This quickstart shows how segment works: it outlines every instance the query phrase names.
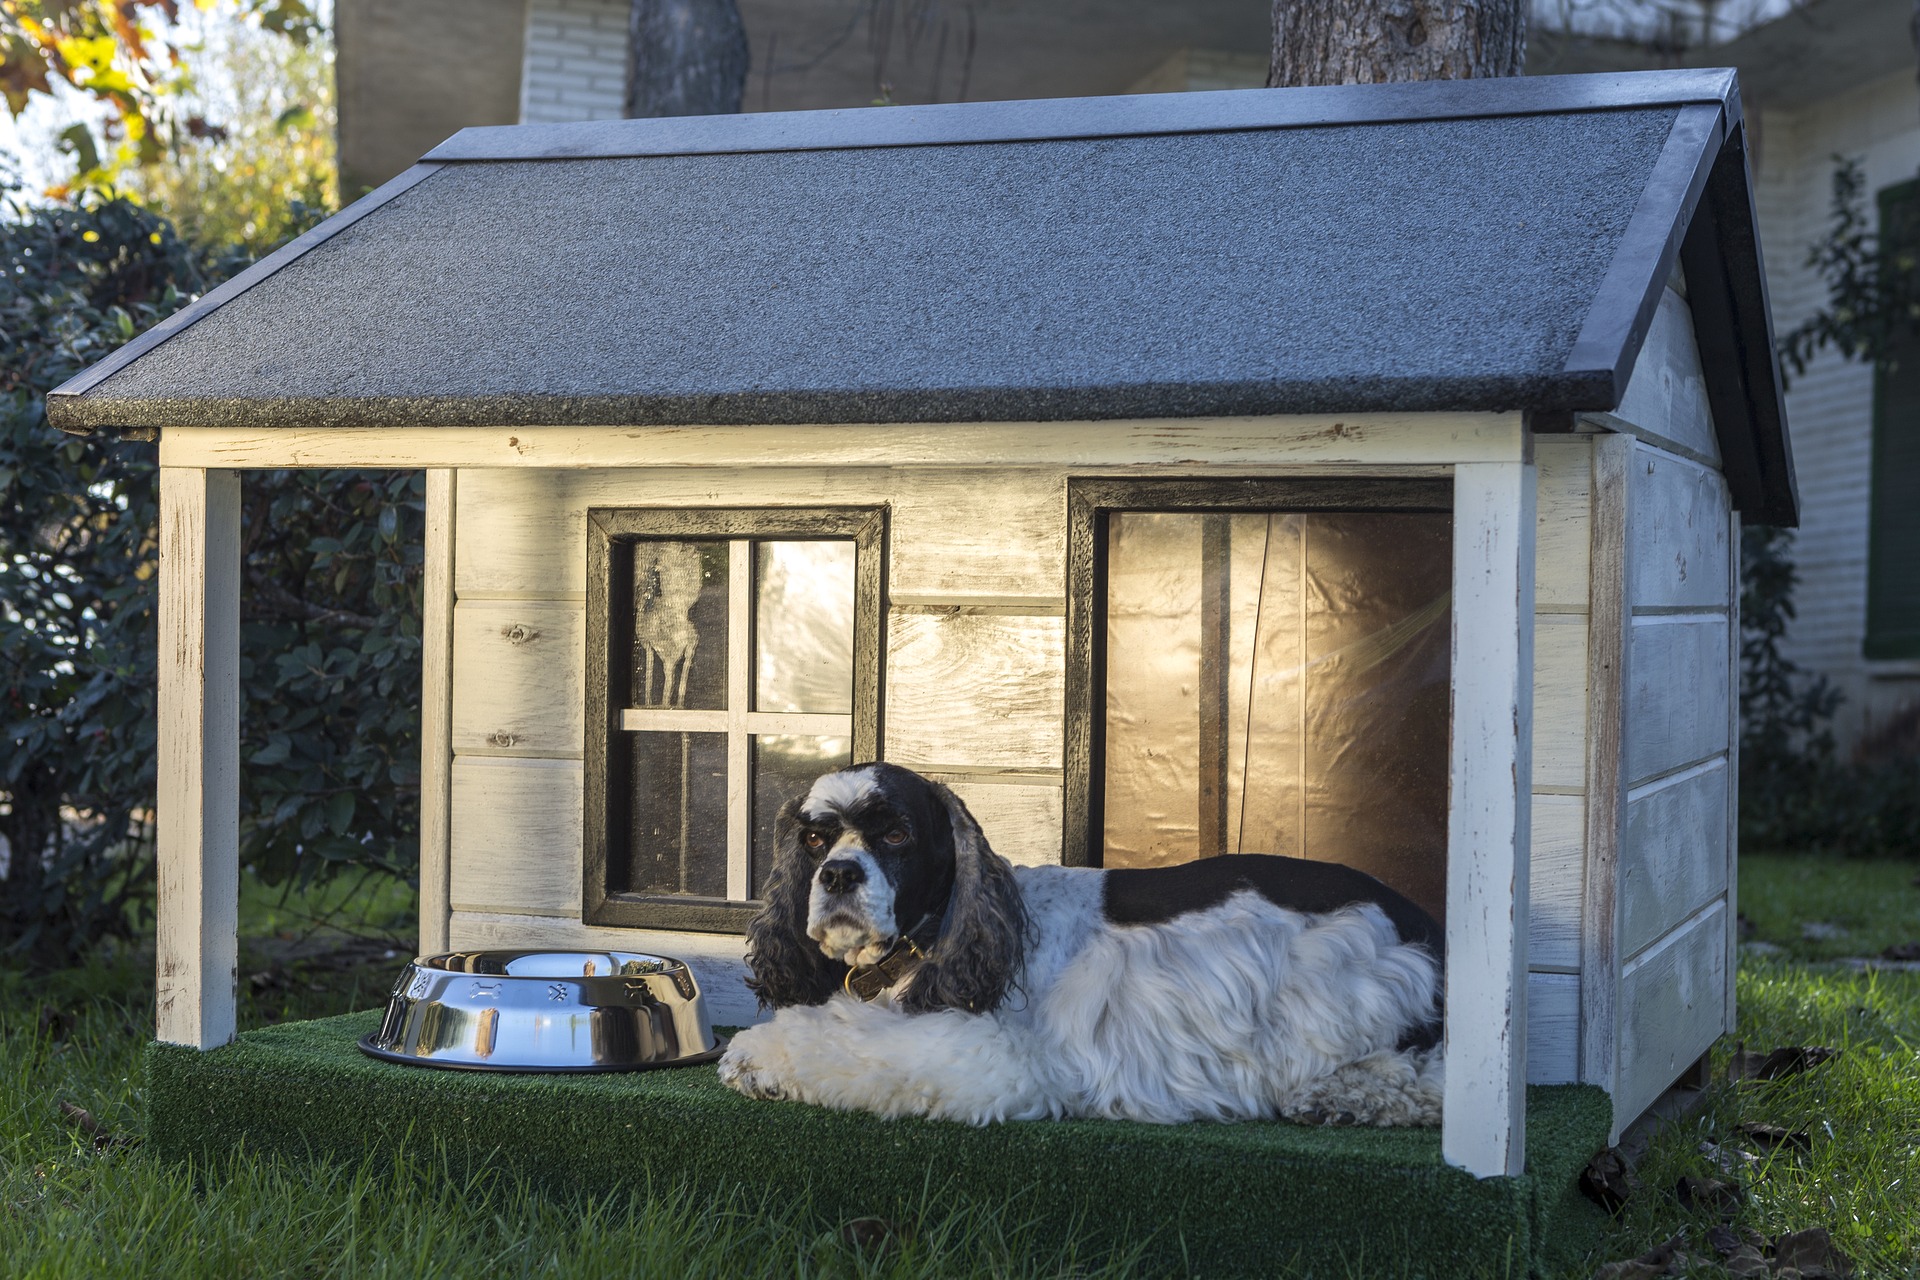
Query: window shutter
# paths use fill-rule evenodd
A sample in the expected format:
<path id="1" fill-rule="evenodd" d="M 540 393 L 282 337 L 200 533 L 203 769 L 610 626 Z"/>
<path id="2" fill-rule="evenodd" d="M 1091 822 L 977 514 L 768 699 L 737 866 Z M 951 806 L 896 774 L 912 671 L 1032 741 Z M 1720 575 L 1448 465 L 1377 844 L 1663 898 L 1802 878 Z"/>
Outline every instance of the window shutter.
<path id="1" fill-rule="evenodd" d="M 1920 658 L 1920 335 L 1907 333 L 1894 342 L 1888 363 L 1876 371 L 1870 494 L 1866 655 L 1868 659 Z M 1883 190 L 1879 199 L 1884 253 L 1920 253 L 1920 183 L 1910 182 Z"/>

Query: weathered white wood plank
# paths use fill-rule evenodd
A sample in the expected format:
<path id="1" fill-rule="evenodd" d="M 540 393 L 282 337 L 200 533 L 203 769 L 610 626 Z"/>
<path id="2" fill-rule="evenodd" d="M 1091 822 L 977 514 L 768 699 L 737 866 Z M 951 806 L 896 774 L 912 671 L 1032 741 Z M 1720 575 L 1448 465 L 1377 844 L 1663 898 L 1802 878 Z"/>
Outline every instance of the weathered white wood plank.
<path id="1" fill-rule="evenodd" d="M 585 599 L 585 512 L 592 506 L 701 508 L 870 504 L 884 500 L 879 469 L 836 474 L 819 467 L 777 470 L 640 468 L 623 471 L 507 471 L 476 469 L 461 474 L 457 589 L 462 600 L 479 596 Z"/>
<path id="2" fill-rule="evenodd" d="M 1580 1029 L 1580 979 L 1578 975 L 1534 972 L 1527 977 L 1527 1084 L 1556 1084 L 1577 1082 L 1578 1077 L 1578 1045 Z"/>
<path id="3" fill-rule="evenodd" d="M 1011 784 L 962 774 L 934 773 L 927 775 L 948 785 L 964 802 L 994 850 L 1016 865 L 1047 866 L 1060 864 L 1062 849 L 1062 788 L 1058 785 Z"/>
<path id="4" fill-rule="evenodd" d="M 1620 951 L 1618 943 L 1618 861 L 1625 814 L 1624 747 L 1624 706 L 1631 613 L 1626 598 L 1630 513 L 1629 494 L 1634 443 L 1631 437 L 1612 435 L 1594 441 L 1588 645 L 1587 829 L 1580 958 L 1581 983 L 1580 1080 L 1613 1092 L 1616 1068 Z"/>
<path id="5" fill-rule="evenodd" d="M 1584 788 L 1586 779 L 1587 727 L 1587 621 L 1584 615 L 1538 614 L 1534 626 L 1534 685 L 1533 786 L 1578 792 Z"/>
<path id="6" fill-rule="evenodd" d="M 1665 778 L 1630 796 L 1620 863 L 1620 932 L 1622 953 L 1633 954 L 1650 944 L 1707 903 L 1724 895 L 1728 886 L 1727 820 L 1729 770 L 1723 757 L 1701 767 Z"/>
<path id="7" fill-rule="evenodd" d="M 1536 519 L 1536 610 L 1543 612 L 1585 613 L 1588 607 L 1588 581 L 1591 532 L 1591 439 L 1583 435 L 1538 436 L 1535 457 L 1539 480 Z"/>
<path id="8" fill-rule="evenodd" d="M 1580 946 L 1586 801 L 1581 796 L 1535 794 L 1532 799 L 1528 957 L 1532 969 L 1577 969 L 1580 962 Z"/>
<path id="9" fill-rule="evenodd" d="M 894 470 L 883 481 L 891 508 L 888 575 L 894 601 L 938 601 L 964 597 L 1059 598 L 1065 603 L 1066 473 L 1056 468 L 997 468 L 987 471 L 958 469 Z"/>
<path id="10" fill-rule="evenodd" d="M 1628 782 L 1634 787 L 1652 777 L 1720 755 L 1729 748 L 1730 674 L 1728 670 L 1729 628 L 1724 616 L 1636 616 L 1630 631 L 1625 735 Z"/>
<path id="11" fill-rule="evenodd" d="M 577 758 L 582 754 L 584 735 L 584 608 L 567 602 L 482 601 L 461 601 L 454 610 L 452 743 L 456 753 Z"/>
<path id="12" fill-rule="evenodd" d="M 885 757 L 910 767 L 945 766 L 947 771 L 964 772 L 966 766 L 1060 769 L 1062 763 L 1064 699 L 1064 619 L 1059 617 L 905 614 L 890 618 L 885 721 Z"/>
<path id="13" fill-rule="evenodd" d="M 1725 1034 L 1735 1031 L 1737 1019 L 1738 889 L 1739 757 L 1740 753 L 1739 700 L 1737 693 L 1728 698 L 1728 753 L 1725 767 L 1728 779 L 1725 815 L 1726 842 L 1726 991 L 1722 1030 Z M 1728 647 L 1726 666 L 1730 690 L 1739 688 L 1741 633 L 1740 594 L 1736 589 L 1730 599 Z M 1741 518 L 1738 512 L 1728 511 L 1729 582 L 1741 583 Z"/>
<path id="14" fill-rule="evenodd" d="M 1616 1126 L 1631 1122 L 1709 1048 L 1722 1031 L 1726 993 L 1725 903 L 1717 902 L 1647 950 L 1627 961 L 1622 974 L 1619 1078 L 1614 1096 Z"/>
<path id="15" fill-rule="evenodd" d="M 1069 467 L 1196 463 L 1235 466 L 1286 465 L 1309 462 L 1444 464 L 1506 459 L 1518 454 L 1523 430 L 1519 413 L 1321 415 L 1042 423 L 973 423 L 635 427 L 234 429 L 226 428 L 167 428 L 160 441 L 162 465 L 225 467 L 475 467 L 590 468 L 718 466 L 724 467 L 1053 465 Z"/>
<path id="16" fill-rule="evenodd" d="M 487 911 L 579 917 L 582 904 L 582 767 L 578 761 L 494 759 L 456 756 L 451 773 L 450 899 L 453 912 Z"/>
<path id="17" fill-rule="evenodd" d="M 1664 292 L 1619 407 L 1609 413 L 1582 415 L 1613 430 L 1629 432 L 1659 446 L 1718 468 L 1721 461 L 1689 307 L 1684 298 L 1671 289 Z"/>
<path id="18" fill-rule="evenodd" d="M 420 904 L 419 949 L 424 956 L 447 950 L 450 863 L 449 838 L 454 692 L 454 624 L 453 565 L 456 474 L 449 469 L 429 470 L 426 481 L 421 633 L 422 641 L 420 828 L 419 900 Z"/>
<path id="19" fill-rule="evenodd" d="M 1728 543 L 1730 500 L 1725 482 L 1718 472 L 1641 444 L 1635 449 L 1629 565 L 1629 600 L 1638 609 L 1658 608 L 1699 610 L 1727 608 L 1732 592 Z"/>
<path id="20" fill-rule="evenodd" d="M 455 911 L 451 923 L 451 946 L 462 949 L 551 947 L 569 949 L 608 949 L 658 953 L 685 961 L 692 970 L 711 1023 L 718 1026 L 742 1026 L 764 1020 L 770 1015 L 758 1009 L 754 996 L 745 988 L 744 938 L 734 935 L 591 927 L 572 919 L 499 912 Z"/>
<path id="21" fill-rule="evenodd" d="M 157 1039 L 204 1049 L 229 1042 L 235 1031 L 238 911 L 240 480 L 234 472 L 162 467 L 160 477 L 156 780 L 158 910 L 156 956 Z"/>
<path id="22" fill-rule="evenodd" d="M 667 468 L 618 471 L 510 471 L 478 469 L 462 476 L 460 537 L 468 552 L 459 558 L 460 597 L 585 598 L 585 510 L 594 506 L 714 508 L 890 504 L 889 593 L 896 602 L 965 599 L 1059 601 L 1064 590 L 1064 471 L 1057 469 L 870 469 Z"/>
<path id="23" fill-rule="evenodd" d="M 1533 683 L 1535 506 L 1538 482 L 1532 464 L 1516 461 L 1460 465 L 1455 471 L 1453 652 L 1447 914 L 1446 1084 L 1443 1105 L 1442 1148 L 1446 1161 L 1481 1177 L 1518 1174 L 1524 1164 L 1524 1082 L 1527 1077 L 1526 955 Z"/>

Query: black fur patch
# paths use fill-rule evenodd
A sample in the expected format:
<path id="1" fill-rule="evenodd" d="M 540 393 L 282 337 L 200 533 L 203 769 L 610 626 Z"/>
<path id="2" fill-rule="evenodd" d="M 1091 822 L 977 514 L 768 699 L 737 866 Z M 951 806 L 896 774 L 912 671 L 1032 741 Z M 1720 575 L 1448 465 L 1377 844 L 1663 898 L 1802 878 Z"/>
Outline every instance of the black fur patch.
<path id="1" fill-rule="evenodd" d="M 1359 903 L 1375 903 L 1394 925 L 1402 941 L 1424 946 L 1438 961 L 1444 958 L 1444 934 L 1438 923 L 1419 906 L 1371 876 L 1345 865 L 1269 855 L 1231 855 L 1160 868 L 1112 869 L 1105 872 L 1103 908 L 1106 919 L 1118 926 L 1157 925 L 1191 912 L 1203 911 L 1224 903 L 1233 893 L 1251 888 L 1276 906 L 1308 914 L 1321 914 Z M 1397 1047 L 1429 1049 L 1439 1042 L 1441 1028 L 1437 1014 L 1433 1021 L 1408 1031 Z"/>

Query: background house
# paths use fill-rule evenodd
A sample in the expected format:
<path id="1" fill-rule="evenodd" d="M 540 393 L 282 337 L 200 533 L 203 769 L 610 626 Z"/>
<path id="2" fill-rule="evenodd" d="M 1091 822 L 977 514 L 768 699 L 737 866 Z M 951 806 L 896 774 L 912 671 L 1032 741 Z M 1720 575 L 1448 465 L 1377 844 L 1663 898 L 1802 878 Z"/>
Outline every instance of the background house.
<path id="1" fill-rule="evenodd" d="M 1776 331 L 1787 332 L 1821 304 L 1824 290 L 1804 258 L 1827 223 L 1835 156 L 1858 157 L 1875 207 L 1920 170 L 1920 96 L 1906 0 L 1759 0 L 1713 5 L 1538 0 L 1527 65 L 1532 75 L 1685 66 L 1736 66 L 1749 120 L 1757 206 Z M 754 58 L 745 105 L 752 112 L 854 106 L 870 103 L 1003 99 L 1246 87 L 1263 83 L 1269 38 L 1267 0 L 1083 0 L 1038 6 L 1002 0 L 740 0 Z M 1788 656 L 1830 677 L 1846 696 L 1836 727 L 1843 747 L 1920 702 L 1920 431 L 1896 429 L 1920 413 L 1920 357 L 1911 362 L 1913 389 L 1896 374 L 1878 398 L 1873 370 L 1827 352 L 1791 387 L 1788 400 L 1804 514 L 1795 553 L 1803 577 Z M 338 0 L 340 152 L 346 191 L 384 181 L 456 129 L 471 124 L 617 118 L 623 95 L 626 0 Z"/>

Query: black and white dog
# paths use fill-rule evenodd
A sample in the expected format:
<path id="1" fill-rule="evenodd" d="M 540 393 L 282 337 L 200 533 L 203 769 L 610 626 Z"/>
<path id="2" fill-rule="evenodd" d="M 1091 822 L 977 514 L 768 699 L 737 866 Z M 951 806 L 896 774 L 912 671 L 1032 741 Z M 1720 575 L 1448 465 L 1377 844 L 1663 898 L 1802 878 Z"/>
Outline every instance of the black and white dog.
<path id="1" fill-rule="evenodd" d="M 1220 857 L 1162 869 L 1015 868 L 992 851 L 964 804 L 948 789 L 897 766 L 873 763 L 827 775 L 780 813 L 765 908 L 748 929 L 749 985 L 776 1016 L 735 1036 L 719 1067 L 723 1081 L 748 1096 L 799 1100 L 886 1116 L 919 1115 L 976 1123 L 1050 1117 L 1108 1117 L 1160 1122 L 1284 1117 L 1315 1123 L 1438 1124 L 1441 1094 L 1439 928 L 1427 913 L 1369 876 L 1343 866 L 1267 856 Z"/>

